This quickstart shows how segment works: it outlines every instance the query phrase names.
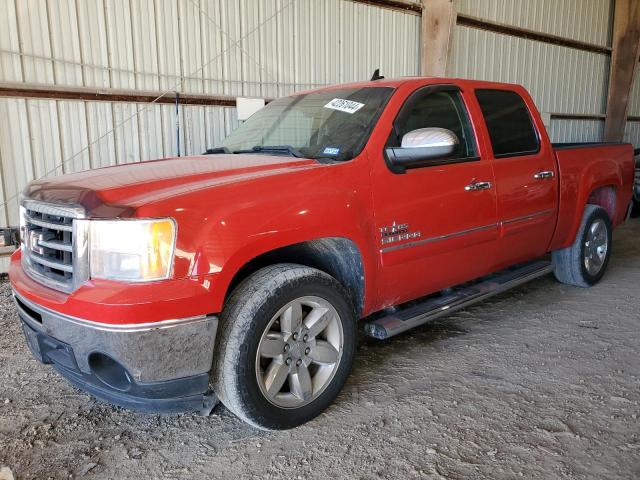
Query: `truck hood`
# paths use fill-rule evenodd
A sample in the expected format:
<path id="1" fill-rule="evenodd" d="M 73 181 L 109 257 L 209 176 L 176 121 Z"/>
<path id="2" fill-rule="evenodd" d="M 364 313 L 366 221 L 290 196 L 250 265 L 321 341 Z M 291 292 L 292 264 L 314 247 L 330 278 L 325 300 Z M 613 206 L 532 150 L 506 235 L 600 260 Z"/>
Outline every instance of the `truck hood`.
<path id="1" fill-rule="evenodd" d="M 49 202 L 82 206 L 90 217 L 122 217 L 131 216 L 137 207 L 156 201 L 198 190 L 282 174 L 303 169 L 321 168 L 321 164 L 313 160 L 288 157 L 256 154 L 239 155 L 213 155 L 171 158 L 109 167 L 34 181 L 28 185 L 23 193 L 28 198 Z"/>

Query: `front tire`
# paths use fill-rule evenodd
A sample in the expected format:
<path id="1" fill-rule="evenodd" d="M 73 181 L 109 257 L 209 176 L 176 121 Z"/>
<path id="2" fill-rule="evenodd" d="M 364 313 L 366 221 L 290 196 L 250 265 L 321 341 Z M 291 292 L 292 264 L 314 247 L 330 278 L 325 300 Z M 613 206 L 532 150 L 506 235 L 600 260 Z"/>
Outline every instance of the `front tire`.
<path id="1" fill-rule="evenodd" d="M 319 270 L 294 264 L 278 264 L 261 269 L 246 279 L 233 291 L 222 312 L 219 338 L 212 378 L 214 390 L 226 407 L 246 422 L 261 429 L 274 430 L 293 428 L 315 418 L 331 404 L 341 389 L 351 369 L 356 340 L 356 317 L 354 309 L 344 288 L 334 278 Z"/>
<path id="2" fill-rule="evenodd" d="M 595 205 L 586 205 L 582 221 L 574 242 L 570 247 L 552 252 L 552 261 L 556 278 L 560 282 L 580 287 L 589 287 L 600 281 L 604 274 L 608 264 L 611 253 L 612 237 L 612 228 L 608 213 L 602 208 Z"/>

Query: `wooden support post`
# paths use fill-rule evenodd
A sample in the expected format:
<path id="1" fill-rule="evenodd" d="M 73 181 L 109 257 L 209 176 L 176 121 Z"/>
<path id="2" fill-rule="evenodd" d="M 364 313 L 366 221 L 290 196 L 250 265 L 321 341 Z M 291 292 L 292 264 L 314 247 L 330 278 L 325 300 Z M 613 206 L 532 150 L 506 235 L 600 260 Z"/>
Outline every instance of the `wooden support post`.
<path id="1" fill-rule="evenodd" d="M 422 0 L 421 43 L 421 73 L 425 76 L 446 76 L 447 66 L 453 40 L 453 35 L 456 22 L 456 11 L 454 0 Z"/>
<path id="2" fill-rule="evenodd" d="M 604 136 L 604 141 L 621 141 L 624 134 L 629 97 L 633 81 L 634 74 L 640 53 L 640 0 L 616 0 L 613 31 L 613 49 L 611 61 Z"/>

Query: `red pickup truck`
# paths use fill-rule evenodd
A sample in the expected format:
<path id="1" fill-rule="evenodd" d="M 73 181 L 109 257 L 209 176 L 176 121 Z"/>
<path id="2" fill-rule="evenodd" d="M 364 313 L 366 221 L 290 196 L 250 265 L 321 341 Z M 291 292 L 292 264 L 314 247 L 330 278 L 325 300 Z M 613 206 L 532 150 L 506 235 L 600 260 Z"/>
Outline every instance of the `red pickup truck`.
<path id="1" fill-rule="evenodd" d="M 334 400 L 350 372 L 356 344 L 357 320 L 364 319 L 366 333 L 382 340 L 552 271 L 559 281 L 586 288 L 602 278 L 611 253 L 612 229 L 625 220 L 630 209 L 634 176 L 633 151 L 630 144 L 551 144 L 538 111 L 526 90 L 516 85 L 442 78 L 405 78 L 333 86 L 275 100 L 254 115 L 207 155 L 166 159 L 112 167 L 31 182 L 21 200 L 21 248 L 11 258 L 10 279 L 27 342 L 34 355 L 81 388 L 112 403 L 144 411 L 210 411 L 218 398 L 234 413 L 255 426 L 267 429 L 288 429 L 314 418 Z"/>

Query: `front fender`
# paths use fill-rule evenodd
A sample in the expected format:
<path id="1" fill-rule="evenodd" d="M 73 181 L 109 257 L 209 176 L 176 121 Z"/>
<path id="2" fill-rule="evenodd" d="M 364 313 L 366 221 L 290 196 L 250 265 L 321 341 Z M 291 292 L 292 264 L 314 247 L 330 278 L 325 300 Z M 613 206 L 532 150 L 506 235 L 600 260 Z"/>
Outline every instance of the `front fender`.
<path id="1" fill-rule="evenodd" d="M 240 269 L 253 259 L 268 252 L 297 243 L 329 237 L 339 237 L 351 240 L 361 253 L 365 280 L 365 304 L 375 291 L 375 241 L 370 189 L 367 175 L 361 175 L 363 158 L 360 162 L 352 161 L 344 164 L 328 165 L 312 171 L 297 172 L 264 181 L 255 181 L 199 194 L 200 199 L 190 198 L 181 203 L 182 207 L 177 216 L 181 250 L 176 257 L 176 271 L 194 277 L 210 276 L 212 300 L 211 313 L 221 310 L 231 282 Z M 211 205 L 208 209 L 201 205 Z"/>

